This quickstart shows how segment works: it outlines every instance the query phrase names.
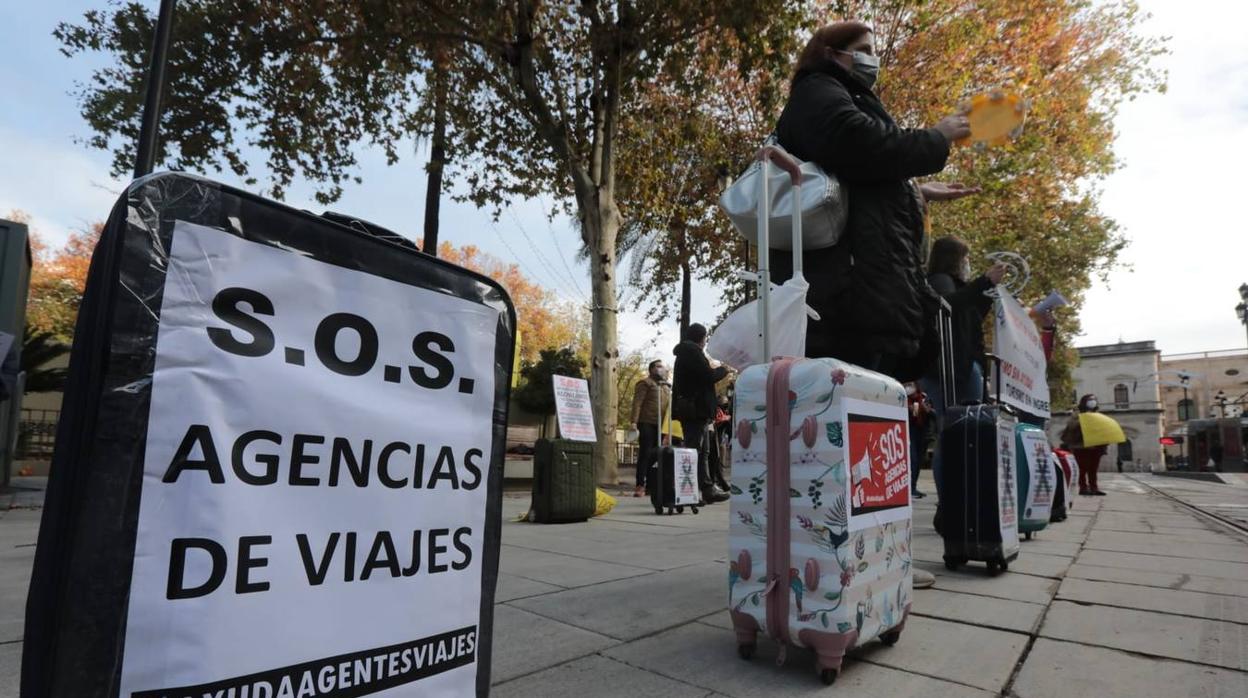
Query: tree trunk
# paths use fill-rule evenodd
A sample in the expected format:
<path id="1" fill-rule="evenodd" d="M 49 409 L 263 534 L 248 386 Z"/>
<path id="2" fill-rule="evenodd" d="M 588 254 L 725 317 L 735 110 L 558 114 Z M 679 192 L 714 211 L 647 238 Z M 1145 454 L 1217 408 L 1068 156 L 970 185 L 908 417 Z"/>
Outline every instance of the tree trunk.
<path id="1" fill-rule="evenodd" d="M 613 201 L 584 211 L 582 215 L 591 246 L 592 327 L 591 336 L 591 372 L 590 385 L 598 438 L 594 456 L 595 472 L 599 483 L 614 485 L 618 483 L 618 460 L 616 434 L 618 415 L 617 365 L 618 361 L 616 259 L 615 245 L 620 223 Z"/>
<path id="2" fill-rule="evenodd" d="M 439 240 L 440 192 L 441 194 L 445 159 L 446 114 L 446 93 L 445 84 L 440 75 L 435 78 L 435 87 L 434 91 L 435 109 L 429 164 L 427 170 L 427 185 L 424 224 L 424 234 L 422 250 L 433 256 L 437 256 Z"/>
<path id="3" fill-rule="evenodd" d="M 691 272 L 689 260 L 685 259 L 681 265 L 682 274 L 681 287 L 680 334 L 679 339 L 683 341 L 687 333 L 689 326 L 692 322 L 690 317 L 691 309 Z"/>

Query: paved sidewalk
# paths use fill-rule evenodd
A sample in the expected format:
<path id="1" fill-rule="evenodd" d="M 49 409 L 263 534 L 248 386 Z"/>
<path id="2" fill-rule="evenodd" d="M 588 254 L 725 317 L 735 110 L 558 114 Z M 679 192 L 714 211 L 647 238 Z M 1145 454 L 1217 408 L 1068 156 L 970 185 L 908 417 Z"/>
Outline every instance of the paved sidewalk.
<path id="1" fill-rule="evenodd" d="M 1106 498 L 1077 498 L 1075 515 L 1024 542 L 1022 555 L 1006 575 L 990 579 L 979 565 L 949 574 L 941 564 L 941 541 L 930 529 L 933 496 L 916 505 L 915 565 L 937 574 L 936 588 L 915 591 L 914 616 L 896 647 L 870 646 L 855 652 L 833 688 L 820 684 L 808 654 L 794 650 L 784 668 L 775 665 L 775 646 L 763 638 L 753 662 L 739 660 L 725 609 L 727 505 L 710 506 L 696 516 L 655 517 L 645 500 L 624 497 L 610 516 L 581 524 L 546 526 L 511 522 L 529 505 L 527 495 L 507 496 L 492 669 L 495 696 L 738 696 L 825 695 L 941 698 L 966 696 L 1175 698 L 1187 696 L 1248 697 L 1248 538 L 1160 494 L 1158 490 L 1227 512 L 1248 506 L 1248 487 L 1172 481 L 1158 476 L 1105 476 Z M 40 512 L 36 509 L 0 510 L 0 697 L 15 696 L 24 599 Z"/>

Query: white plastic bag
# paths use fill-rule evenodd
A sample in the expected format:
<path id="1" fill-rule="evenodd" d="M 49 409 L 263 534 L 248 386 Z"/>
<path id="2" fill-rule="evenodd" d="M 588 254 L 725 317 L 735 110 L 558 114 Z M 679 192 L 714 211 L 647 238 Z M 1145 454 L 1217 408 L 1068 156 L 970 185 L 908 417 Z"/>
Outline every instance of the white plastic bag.
<path id="1" fill-rule="evenodd" d="M 808 317 L 818 320 L 818 315 L 806 305 L 805 301 L 809 285 L 803 278 L 793 278 L 778 286 L 771 284 L 769 321 L 771 357 L 760 357 L 758 300 L 753 301 L 732 312 L 713 332 L 708 342 L 707 353 L 739 372 L 749 366 L 769 361 L 775 356 L 804 357 Z"/>

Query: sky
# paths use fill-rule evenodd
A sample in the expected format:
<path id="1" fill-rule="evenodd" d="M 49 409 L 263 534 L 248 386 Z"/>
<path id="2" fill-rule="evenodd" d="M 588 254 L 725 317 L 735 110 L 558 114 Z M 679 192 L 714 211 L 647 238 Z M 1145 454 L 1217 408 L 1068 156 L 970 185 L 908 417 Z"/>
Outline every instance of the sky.
<path id="1" fill-rule="evenodd" d="M 1241 348 L 1246 345 L 1245 330 L 1234 315 L 1239 285 L 1248 281 L 1248 239 L 1242 224 L 1248 189 L 1240 164 L 1248 155 L 1248 55 L 1242 31 L 1248 23 L 1248 4 L 1235 0 L 1141 0 L 1142 8 L 1153 15 L 1144 30 L 1170 36 L 1171 53 L 1159 63 L 1170 72 L 1168 92 L 1143 96 L 1123 106 L 1118 117 L 1115 151 L 1125 166 L 1103 182 L 1102 211 L 1117 221 L 1130 243 L 1122 257 L 1125 266 L 1091 288 L 1082 312 L 1084 333 L 1075 343 L 1083 345 L 1152 339 L 1165 354 Z M 0 3 L 0 87 L 7 98 L 0 105 L 0 148 L 7 165 L 0 169 L 0 216 L 16 208 L 31 214 L 34 228 L 55 245 L 91 222 L 104 219 L 125 182 L 109 177 L 109 155 L 80 144 L 89 133 L 71 91 L 105 60 L 97 56 L 64 57 L 51 33 L 58 21 L 76 20 L 86 10 L 105 6 L 104 0 L 61 0 L 55 3 Z M 588 306 L 588 266 L 576 257 L 580 239 L 570 219 L 546 220 L 547 201 L 518 201 L 495 222 L 487 212 L 443 199 L 440 239 L 457 244 L 473 244 L 506 262 L 515 262 L 530 277 L 569 301 Z M 362 184 L 348 186 L 341 200 L 329 206 L 417 238 L 423 218 L 426 153 L 413 146 L 399 163 L 389 167 L 380 151 L 364 150 L 360 154 Z M 622 348 L 668 359 L 676 338 L 676 319 L 654 324 L 636 303 L 637 293 L 626 287 L 618 331 Z M 720 294 L 709 283 L 694 281 L 692 312 L 694 320 L 710 324 L 721 313 Z M 298 182 L 287 195 L 287 203 L 318 212 L 327 208 L 314 203 L 312 186 Z M 209 172 L 208 177 L 239 186 L 231 174 Z"/>

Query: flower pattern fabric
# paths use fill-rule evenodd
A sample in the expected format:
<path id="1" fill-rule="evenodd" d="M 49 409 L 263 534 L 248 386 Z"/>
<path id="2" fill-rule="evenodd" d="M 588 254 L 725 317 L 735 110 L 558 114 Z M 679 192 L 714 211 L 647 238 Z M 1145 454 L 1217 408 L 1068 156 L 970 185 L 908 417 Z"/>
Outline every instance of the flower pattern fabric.
<path id="1" fill-rule="evenodd" d="M 787 438 L 790 452 L 791 568 L 771 593 L 789 593 L 790 637 L 795 644 L 802 628 L 841 633 L 858 631 L 858 645 L 870 641 L 900 623 L 912 595 L 911 519 L 849 531 L 848 524 L 849 475 L 845 463 L 843 399 L 850 398 L 883 404 L 904 404 L 905 392 L 901 385 L 891 378 L 831 359 L 807 359 L 796 362 L 790 376 L 791 421 L 787 433 L 773 436 L 765 427 L 768 366 L 749 367 L 737 380 L 735 414 L 741 415 L 732 444 L 732 469 L 730 541 L 729 608 L 752 615 L 765 629 L 767 576 L 767 443 L 772 437 Z"/>

